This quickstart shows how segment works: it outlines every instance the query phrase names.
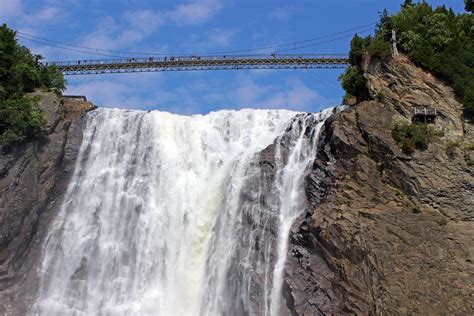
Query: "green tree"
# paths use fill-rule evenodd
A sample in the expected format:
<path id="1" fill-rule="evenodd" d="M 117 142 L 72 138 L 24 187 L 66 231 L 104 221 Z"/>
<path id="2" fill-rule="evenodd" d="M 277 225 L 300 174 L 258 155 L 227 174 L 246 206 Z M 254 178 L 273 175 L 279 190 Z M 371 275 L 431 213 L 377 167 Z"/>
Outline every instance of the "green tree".
<path id="1" fill-rule="evenodd" d="M 474 0 L 464 0 L 465 4 L 465 10 L 469 12 L 474 12 Z"/>
<path id="2" fill-rule="evenodd" d="M 366 79 L 364 78 L 362 70 L 358 66 L 350 65 L 346 70 L 339 78 L 345 91 L 351 95 L 358 96 L 361 90 L 366 88 Z"/>
<path id="3" fill-rule="evenodd" d="M 4 24 L 0 27 L 0 148 L 7 149 L 12 145 L 29 139 L 41 137 L 45 134 L 45 121 L 41 112 L 38 106 L 38 98 L 27 97 L 26 94 L 34 91 L 39 88 L 50 89 L 54 88 L 59 92 L 64 91 L 66 83 L 61 73 L 54 67 L 41 64 L 42 56 L 32 54 L 27 48 L 18 44 L 16 40 L 16 33 Z"/>
<path id="4" fill-rule="evenodd" d="M 363 55 L 364 51 L 364 39 L 359 36 L 356 34 L 351 41 L 351 48 L 349 54 L 349 61 L 351 65 L 355 65 L 359 64 L 362 60 Z"/>
<path id="5" fill-rule="evenodd" d="M 398 13 L 390 16 L 385 9 L 380 16 L 380 21 L 377 25 L 375 36 L 362 38 L 356 35 L 351 43 L 351 50 L 349 54 L 349 61 L 352 66 L 359 67 L 364 54 L 385 58 L 390 57 L 390 45 L 391 31 L 396 30 L 399 50 L 407 55 L 416 64 L 432 72 L 452 85 L 455 92 L 466 109 L 470 109 L 469 113 L 474 113 L 474 86 L 474 17 L 471 13 L 455 14 L 453 10 L 444 6 L 439 6 L 433 9 L 425 0 L 415 4 L 411 1 L 406 0 Z M 352 89 L 360 83 L 360 77 L 355 69 L 349 69 L 340 77 L 344 88 Z M 472 12 L 474 5 L 474 0 L 466 0 L 466 11 Z"/>
<path id="6" fill-rule="evenodd" d="M 403 6 L 402 4 L 402 8 L 409 7 L 409 6 L 413 6 L 413 1 L 411 0 L 405 0 Z"/>

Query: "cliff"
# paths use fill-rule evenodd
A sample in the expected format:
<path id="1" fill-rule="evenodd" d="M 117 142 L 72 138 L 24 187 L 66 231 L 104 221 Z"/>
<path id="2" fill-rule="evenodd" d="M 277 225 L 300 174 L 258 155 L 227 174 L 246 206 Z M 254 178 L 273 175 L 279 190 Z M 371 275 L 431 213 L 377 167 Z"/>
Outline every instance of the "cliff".
<path id="1" fill-rule="evenodd" d="M 378 101 L 361 102 L 327 120 L 322 129 L 317 158 L 305 180 L 307 210 L 294 223 L 290 236 L 289 256 L 285 269 L 283 314 L 297 315 L 346 314 L 473 314 L 474 268 L 472 259 L 474 222 L 474 125 L 463 121 L 462 106 L 456 101 L 453 91 L 446 84 L 401 57 L 389 62 L 368 59 L 364 67 L 370 95 Z M 36 292 L 36 276 L 41 245 L 50 222 L 57 212 L 73 171 L 82 136 L 85 111 L 94 108 L 90 103 L 75 98 L 59 98 L 55 93 L 42 93 L 41 106 L 47 116 L 50 133 L 47 139 L 26 144 L 0 156 L 0 303 L 0 315 L 23 315 Z M 438 116 L 433 127 L 440 132 L 424 151 L 416 151 L 411 155 L 404 154 L 390 133 L 396 121 L 411 121 L 412 107 L 430 105 L 437 108 Z M 277 151 L 285 163 L 288 159 L 287 134 L 260 153 L 260 169 L 264 192 L 258 198 L 264 203 L 275 180 L 275 156 Z M 258 214 L 244 213 L 248 231 L 253 232 L 259 220 Z M 267 230 L 269 239 L 276 238 L 277 225 L 271 213 Z M 256 289 L 251 288 L 252 304 L 258 305 L 263 302 Z M 263 281 L 255 274 L 254 285 L 262 287 Z M 244 247 L 260 247 L 243 239 Z M 273 251 L 268 260 L 274 265 L 276 259 Z M 249 194 L 256 188 L 248 187 Z"/>
<path id="2" fill-rule="evenodd" d="M 474 246 L 474 182 L 472 161 L 474 157 L 474 126 L 463 121 L 462 105 L 457 102 L 452 89 L 428 73 L 416 67 L 403 56 L 389 62 L 369 59 L 364 66 L 370 94 L 376 101 L 362 102 L 326 121 L 323 133 L 325 140 L 319 148 L 319 156 L 306 180 L 306 190 L 309 203 L 308 211 L 299 218 L 292 227 L 290 253 L 286 269 L 285 291 L 286 303 L 291 313 L 301 315 L 338 314 L 428 314 L 473 314 L 474 268 L 472 253 Z M 395 121 L 411 120 L 412 106 L 432 105 L 439 111 L 433 128 L 441 131 L 425 151 L 416 151 L 411 157 L 403 153 L 390 133 Z"/>
<path id="3" fill-rule="evenodd" d="M 92 104 L 84 101 L 67 98 L 62 98 L 53 92 L 37 92 L 41 97 L 40 108 L 44 111 L 49 132 L 47 139 L 28 143 L 15 148 L 7 154 L 0 154 L 0 311 L 0 315 L 19 315 L 24 313 L 29 301 L 28 293 L 32 290 L 36 283 L 28 281 L 34 277 L 39 251 L 39 247 L 50 220 L 58 210 L 62 195 L 66 189 L 69 178 L 74 168 L 76 156 L 82 140 L 83 119 L 85 111 L 94 108 Z"/>

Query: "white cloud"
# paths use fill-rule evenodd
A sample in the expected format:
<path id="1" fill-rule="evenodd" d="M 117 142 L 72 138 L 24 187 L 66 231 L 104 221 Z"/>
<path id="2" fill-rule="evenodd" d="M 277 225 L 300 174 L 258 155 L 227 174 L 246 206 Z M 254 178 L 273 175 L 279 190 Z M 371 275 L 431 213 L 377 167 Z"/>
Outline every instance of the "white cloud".
<path id="1" fill-rule="evenodd" d="M 60 16 L 65 17 L 65 12 L 61 13 L 59 9 L 54 5 L 49 4 L 42 7 L 41 9 L 30 12 L 25 9 L 21 0 L 0 0 L 0 20 L 6 21 L 10 24 L 14 23 L 16 27 L 20 27 L 27 28 L 56 19 Z"/>
<path id="2" fill-rule="evenodd" d="M 59 16 L 60 11 L 57 7 L 51 6 L 50 7 L 46 7 L 42 9 L 36 13 L 32 15 L 31 16 L 32 19 L 34 19 L 39 22 L 40 21 L 47 21 L 55 18 L 58 16 Z"/>
<path id="3" fill-rule="evenodd" d="M 105 107 L 128 108 L 144 108 L 156 105 L 160 98 L 154 97 L 154 89 L 163 82 L 161 73 L 130 73 L 128 74 L 100 75 L 94 76 L 86 75 L 69 77 L 69 82 L 65 93 L 71 95 L 84 95 L 97 106 Z"/>
<path id="4" fill-rule="evenodd" d="M 256 82 L 251 78 L 247 76 L 242 76 L 237 85 L 236 92 L 236 99 L 239 107 L 245 107 L 283 108 L 304 111 L 308 111 L 315 107 L 329 102 L 314 90 L 305 85 L 302 81 L 296 78 L 291 78 L 287 80 L 280 85 L 264 84 L 260 84 Z"/>
<path id="5" fill-rule="evenodd" d="M 138 10 L 126 12 L 125 15 L 130 27 L 141 31 L 147 34 L 149 34 L 153 32 L 160 26 L 164 23 L 163 15 L 161 13 L 150 10 L 142 9 L 143 10 Z"/>
<path id="6" fill-rule="evenodd" d="M 157 31 L 160 26 L 164 23 L 162 15 L 150 10 L 135 10 L 126 12 L 123 17 L 123 21 L 118 22 L 117 20 L 110 16 L 102 18 L 100 23 L 96 27 L 94 31 L 89 34 L 81 44 L 82 46 L 103 49 L 115 50 L 124 47 L 129 47 L 140 42 Z"/>
<path id="7" fill-rule="evenodd" d="M 187 25 L 198 24 L 206 22 L 215 14 L 223 8 L 223 6 L 221 2 L 217 0 L 200 0 L 192 3 L 183 4 L 179 4 L 172 10 L 168 12 L 168 16 L 178 25 Z"/>
<path id="8" fill-rule="evenodd" d="M 236 91 L 236 99 L 240 106 L 245 107 L 253 107 L 259 105 L 260 99 L 269 92 L 270 87 L 257 84 L 254 80 L 247 76 L 243 76 L 239 81 Z"/>
<path id="9" fill-rule="evenodd" d="M 296 9 L 294 6 L 292 6 L 286 5 L 288 6 L 278 7 L 271 11 L 270 16 L 273 18 L 280 20 L 286 20 L 293 14 Z"/>
<path id="10" fill-rule="evenodd" d="M 317 102 L 322 102 L 323 98 L 314 90 L 305 85 L 301 80 L 297 79 L 290 79 L 287 83 L 286 87 L 278 91 L 272 95 L 270 94 L 264 102 L 268 104 L 270 107 L 281 108 L 285 108 L 303 110 L 308 109 Z"/>
<path id="11" fill-rule="evenodd" d="M 232 29 L 214 29 L 207 33 L 208 42 L 213 46 L 218 46 L 222 47 L 227 46 L 238 33 L 238 30 Z"/>
<path id="12" fill-rule="evenodd" d="M 239 73 L 234 77 L 225 79 L 219 76 L 204 79 L 197 71 L 196 76 L 177 85 L 168 85 L 168 73 L 141 73 L 133 74 L 72 77 L 66 93 L 84 95 L 95 104 L 102 107 L 111 107 L 141 109 L 156 109 L 184 114 L 203 113 L 203 109 L 236 108 L 282 108 L 300 111 L 314 111 L 335 103 L 324 98 L 315 90 L 299 79 L 294 77 L 284 80 L 280 83 L 272 83 L 256 78 L 248 73 Z"/>
<path id="13" fill-rule="evenodd" d="M 92 100 L 96 104 L 102 106 L 111 107 L 115 107 L 128 106 L 123 103 L 126 94 L 124 94 L 128 87 L 125 83 L 121 83 L 110 80 L 104 79 L 100 79 L 82 83 L 76 85 L 72 84 L 68 85 L 67 94 L 76 95 L 86 95 L 88 99 Z M 128 105 L 129 107 L 132 105 Z"/>
<path id="14" fill-rule="evenodd" d="M 0 18 L 3 20 L 7 18 L 8 17 L 14 17 L 19 16 L 23 14 L 22 5 L 22 1 L 20 0 L 0 0 Z"/>
<path id="15" fill-rule="evenodd" d="M 229 46 L 239 32 L 238 30 L 234 29 L 225 29 L 217 28 L 211 30 L 200 33 L 195 33 L 191 34 L 187 40 L 183 41 L 182 46 L 184 51 L 197 52 L 204 52 L 210 49 L 214 49 L 218 47 L 225 47 Z"/>
<path id="16" fill-rule="evenodd" d="M 112 53 L 100 51 L 100 49 L 122 51 L 157 52 L 164 53 L 168 51 L 167 47 L 158 43 L 145 43 L 145 40 L 155 33 L 165 24 L 191 25 L 208 21 L 215 13 L 222 9 L 221 0 L 198 0 L 185 4 L 177 4 L 169 10 L 155 10 L 139 8 L 127 11 L 117 16 L 104 16 L 100 17 L 98 24 L 86 33 L 75 34 L 70 38 L 79 38 L 78 42 L 72 39 L 64 42 L 74 42 L 81 46 L 95 48 L 99 51 L 92 51 L 89 55 L 81 53 L 53 48 L 31 41 L 22 40 L 27 45 L 44 56 L 49 60 L 58 59 L 101 58 L 96 53 L 107 55 L 115 55 Z M 0 0 L 1 5 L 0 16 L 13 27 L 23 29 L 25 33 L 38 36 L 51 37 L 43 34 L 41 26 L 51 23 L 57 23 L 59 19 L 66 19 L 73 13 L 71 7 L 79 6 L 79 0 L 43 0 L 33 7 L 28 6 L 21 0 Z M 227 46 L 238 31 L 232 30 L 214 29 L 216 30 L 206 32 L 204 36 L 195 41 L 195 49 L 203 48 L 203 43 L 209 46 Z M 88 51 L 88 49 L 76 48 L 71 49 Z"/>

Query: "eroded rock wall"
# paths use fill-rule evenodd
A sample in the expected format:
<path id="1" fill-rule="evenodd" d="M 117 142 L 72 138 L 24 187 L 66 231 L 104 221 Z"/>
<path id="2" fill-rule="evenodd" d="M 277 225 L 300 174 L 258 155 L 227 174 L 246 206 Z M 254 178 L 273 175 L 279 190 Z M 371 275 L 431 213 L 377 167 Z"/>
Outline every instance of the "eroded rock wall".
<path id="1" fill-rule="evenodd" d="M 365 68 L 369 91 L 376 101 L 362 102 L 326 121 L 324 131 L 325 145 L 319 149 L 321 159 L 315 161 L 313 171 L 307 178 L 307 194 L 312 207 L 296 221 L 292 229 L 290 253 L 286 269 L 285 294 L 294 314 L 303 315 L 338 314 L 421 314 L 430 315 L 453 314 L 465 315 L 474 313 L 474 267 L 472 255 L 474 248 L 474 170 L 471 161 L 474 139 L 473 126 L 463 120 L 462 105 L 457 102 L 452 89 L 428 73 L 418 68 L 402 56 L 387 63 L 376 60 L 368 61 Z M 417 151 L 411 156 L 406 156 L 392 138 L 391 129 L 396 120 L 411 120 L 412 106 L 435 106 L 439 113 L 434 126 L 445 134 L 434 139 L 426 151 Z"/>
<path id="2" fill-rule="evenodd" d="M 89 103 L 60 97 L 53 92 L 37 92 L 41 97 L 40 107 L 44 111 L 49 132 L 48 137 L 43 140 L 30 142 L 15 148 L 7 154 L 0 154 L 0 311 L 0 315 L 21 315 L 26 313 L 26 309 L 32 298 L 30 294 L 35 292 L 35 280 L 41 241 L 50 220 L 57 210 L 61 202 L 61 198 L 66 189 L 69 178 L 73 171 L 76 157 L 82 140 L 82 131 L 85 112 L 94 106 Z"/>

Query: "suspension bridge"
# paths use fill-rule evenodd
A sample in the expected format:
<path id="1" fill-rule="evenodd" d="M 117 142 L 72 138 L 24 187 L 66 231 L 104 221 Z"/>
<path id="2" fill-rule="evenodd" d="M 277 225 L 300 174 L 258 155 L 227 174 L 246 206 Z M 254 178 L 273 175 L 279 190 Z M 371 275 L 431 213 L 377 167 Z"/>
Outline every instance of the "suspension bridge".
<path id="1" fill-rule="evenodd" d="M 44 64 L 56 66 L 64 75 L 79 75 L 143 72 L 181 71 L 202 70 L 229 70 L 252 69 L 316 69 L 345 68 L 348 64 L 347 56 L 342 54 L 318 55 L 298 54 L 284 55 L 271 54 L 267 55 L 241 55 L 199 56 L 195 55 L 185 56 L 154 57 L 138 58 L 102 59 L 49 62 Z"/>

